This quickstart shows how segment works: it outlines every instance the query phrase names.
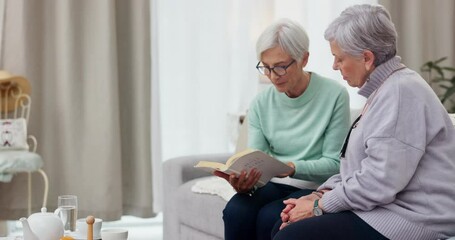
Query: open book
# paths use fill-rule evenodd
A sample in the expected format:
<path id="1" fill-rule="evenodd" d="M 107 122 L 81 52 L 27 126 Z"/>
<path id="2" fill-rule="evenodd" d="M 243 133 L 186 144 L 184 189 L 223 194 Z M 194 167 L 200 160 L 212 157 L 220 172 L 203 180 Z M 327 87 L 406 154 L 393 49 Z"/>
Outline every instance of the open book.
<path id="1" fill-rule="evenodd" d="M 238 176 L 242 170 L 246 171 L 248 174 L 251 169 L 255 168 L 262 173 L 261 177 L 256 185 L 257 187 L 261 187 L 265 185 L 272 178 L 276 176 L 282 174 L 290 173 L 293 169 L 289 166 L 282 162 L 261 151 L 253 149 L 247 149 L 234 155 L 227 160 L 226 164 L 220 163 L 219 162 L 201 161 L 193 167 L 205 169 L 204 170 L 212 172 L 215 170 L 223 172 L 229 174 L 234 173 Z"/>

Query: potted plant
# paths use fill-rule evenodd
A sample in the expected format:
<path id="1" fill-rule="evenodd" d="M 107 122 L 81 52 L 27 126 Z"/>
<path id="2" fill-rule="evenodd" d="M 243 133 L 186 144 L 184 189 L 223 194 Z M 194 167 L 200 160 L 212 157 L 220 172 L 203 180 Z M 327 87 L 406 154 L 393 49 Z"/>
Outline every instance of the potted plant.
<path id="1" fill-rule="evenodd" d="M 440 64 L 448 58 L 444 57 L 433 61 L 429 61 L 422 65 L 420 69 L 422 73 L 427 72 L 428 74 L 428 81 L 430 85 L 435 91 L 436 93 L 440 92 L 438 96 L 442 103 L 445 107 L 449 113 L 455 113 L 455 67 L 443 66 Z"/>

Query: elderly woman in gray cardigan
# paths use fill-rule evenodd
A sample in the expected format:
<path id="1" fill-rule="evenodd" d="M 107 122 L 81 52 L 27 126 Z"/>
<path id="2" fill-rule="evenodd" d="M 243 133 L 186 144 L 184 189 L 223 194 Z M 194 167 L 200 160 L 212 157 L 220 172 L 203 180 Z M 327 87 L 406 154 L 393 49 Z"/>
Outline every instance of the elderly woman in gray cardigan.
<path id="1" fill-rule="evenodd" d="M 355 5 L 344 10 L 338 18 L 333 21 L 325 32 L 325 38 L 329 41 L 334 60 L 333 68 L 339 71 L 350 86 L 361 88 L 358 93 L 368 99 L 361 114 L 352 127 L 341 154 L 341 164 L 340 173 L 330 178 L 314 193 L 297 199 L 289 199 L 285 201 L 286 206 L 281 215 L 281 220 L 276 224 L 272 235 L 276 240 L 303 239 L 443 239 L 455 234 L 455 130 L 446 111 L 431 88 L 420 75 L 404 66 L 396 53 L 397 34 L 388 12 L 384 7 L 376 5 Z"/>

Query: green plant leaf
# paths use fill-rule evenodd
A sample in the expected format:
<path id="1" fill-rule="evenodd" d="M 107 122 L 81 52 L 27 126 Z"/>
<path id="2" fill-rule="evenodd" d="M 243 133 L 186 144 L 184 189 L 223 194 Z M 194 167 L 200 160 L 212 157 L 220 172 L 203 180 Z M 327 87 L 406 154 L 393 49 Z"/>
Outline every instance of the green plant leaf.
<path id="1" fill-rule="evenodd" d="M 441 69 L 453 72 L 455 72 L 455 68 L 453 67 L 444 67 Z"/>
<path id="2" fill-rule="evenodd" d="M 455 67 L 451 66 L 441 66 L 441 63 L 447 59 L 447 57 L 443 57 L 433 61 L 429 61 L 423 64 L 420 69 L 422 73 L 427 71 L 428 75 L 428 82 L 431 87 L 438 86 L 440 90 L 438 94 L 437 94 L 441 102 L 446 106 L 446 110 L 450 112 L 455 112 Z M 435 74 L 432 73 L 435 72 Z"/>
<path id="3" fill-rule="evenodd" d="M 455 93 L 455 86 L 451 86 L 453 87 L 447 88 L 447 90 L 443 96 L 441 100 L 443 103 L 448 99 L 452 96 L 451 95 Z"/>
<path id="4" fill-rule="evenodd" d="M 431 80 L 434 82 L 438 82 L 451 81 L 449 79 L 440 77 L 436 77 Z"/>
<path id="5" fill-rule="evenodd" d="M 436 65 L 435 66 L 434 64 L 433 69 L 438 72 L 439 75 L 443 78 L 444 78 L 444 73 L 442 68 Z"/>
<path id="6" fill-rule="evenodd" d="M 438 64 L 443 61 L 447 59 L 447 57 L 443 57 L 439 59 L 434 61 L 435 64 Z"/>
<path id="7" fill-rule="evenodd" d="M 421 66 L 420 70 L 423 72 L 426 72 L 431 71 L 431 70 L 433 63 L 432 61 L 429 61 L 427 62 Z"/>

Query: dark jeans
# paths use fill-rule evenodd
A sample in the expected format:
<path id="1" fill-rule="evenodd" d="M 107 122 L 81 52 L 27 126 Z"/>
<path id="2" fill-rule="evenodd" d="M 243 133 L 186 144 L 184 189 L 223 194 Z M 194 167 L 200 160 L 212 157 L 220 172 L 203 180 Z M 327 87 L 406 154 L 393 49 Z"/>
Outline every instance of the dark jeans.
<path id="1" fill-rule="evenodd" d="M 317 217 L 313 217 L 292 223 L 280 231 L 279 228 L 281 224 L 281 220 L 277 221 L 272 231 L 273 240 L 286 240 L 301 239 L 310 240 L 315 239 L 320 240 L 331 239 L 344 240 L 342 239 L 351 240 L 383 240 L 388 239 L 382 235 L 356 215 L 350 211 L 345 211 L 339 213 L 327 214 Z"/>
<path id="2" fill-rule="evenodd" d="M 225 240 L 251 240 L 258 239 L 262 240 L 271 239 L 271 232 L 274 225 L 280 218 L 280 214 L 284 207 L 283 200 L 290 198 L 297 198 L 304 195 L 310 194 L 313 190 L 303 190 L 290 186 L 268 182 L 264 187 L 257 189 L 255 193 L 251 196 L 244 194 L 236 194 L 227 204 L 223 212 L 223 217 L 225 228 Z"/>

